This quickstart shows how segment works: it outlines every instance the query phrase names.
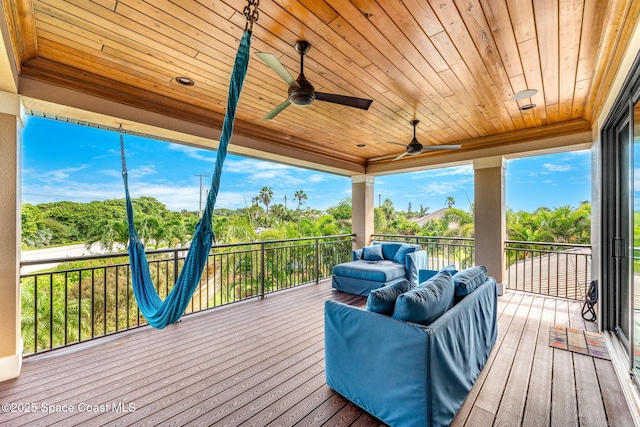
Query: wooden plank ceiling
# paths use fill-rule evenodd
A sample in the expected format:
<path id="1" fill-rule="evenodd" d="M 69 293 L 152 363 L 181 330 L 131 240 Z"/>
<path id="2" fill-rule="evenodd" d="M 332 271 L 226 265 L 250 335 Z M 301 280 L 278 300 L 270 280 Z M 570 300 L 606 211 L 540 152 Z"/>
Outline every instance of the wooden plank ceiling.
<path id="1" fill-rule="evenodd" d="M 419 119 L 418 138 L 423 145 L 460 143 L 466 151 L 487 144 L 508 144 L 512 141 L 588 130 L 603 101 L 604 88 L 610 83 L 639 12 L 640 2 L 629 0 L 326 0 L 262 0 L 253 33 L 251 62 L 238 109 L 236 132 L 362 165 L 389 161 L 404 151 L 403 147 L 388 142 L 410 143 L 412 136 L 411 119 Z M 42 80 L 127 104 L 204 124 L 221 126 L 232 64 L 245 23 L 244 1 L 218 0 L 3 0 L 21 76 Z M 318 101 L 307 107 L 290 106 L 272 120 L 261 120 L 264 115 L 287 98 L 287 84 L 253 53 L 272 52 L 296 78 L 300 59 L 292 44 L 301 38 L 313 45 L 305 60 L 305 75 L 318 91 L 373 99 L 368 111 Z M 539 92 L 530 99 L 511 101 L 513 93 L 532 88 Z M 176 76 L 187 76 L 196 82 L 188 88 L 177 83 Z M 534 108 L 522 112 L 518 106 L 534 102 Z"/>

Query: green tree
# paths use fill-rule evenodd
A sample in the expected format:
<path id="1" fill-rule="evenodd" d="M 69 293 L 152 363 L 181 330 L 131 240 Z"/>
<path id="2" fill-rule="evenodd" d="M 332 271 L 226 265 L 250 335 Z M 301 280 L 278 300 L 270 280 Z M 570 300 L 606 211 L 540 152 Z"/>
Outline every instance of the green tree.
<path id="1" fill-rule="evenodd" d="M 383 202 L 381 206 L 382 211 L 384 214 L 387 221 L 391 221 L 391 220 L 395 219 L 396 215 L 393 203 L 390 198 L 386 198 Z"/>
<path id="2" fill-rule="evenodd" d="M 445 202 L 445 205 L 449 208 L 450 208 L 455 204 L 455 200 L 452 196 L 448 196 Z"/>
<path id="3" fill-rule="evenodd" d="M 328 208 L 327 213 L 333 217 L 338 220 L 351 220 L 352 214 L 352 203 L 351 198 L 345 198 L 339 202 L 336 206 Z"/>
<path id="4" fill-rule="evenodd" d="M 267 218 L 269 215 L 269 206 L 273 198 L 274 193 L 273 192 L 271 188 L 271 187 L 264 186 L 260 191 L 258 195 L 259 200 L 265 205 Z"/>
<path id="5" fill-rule="evenodd" d="M 38 231 L 43 230 L 43 216 L 41 210 L 35 206 L 27 203 L 22 204 L 21 227 L 22 233 L 21 238 L 23 246 L 30 247 L 37 247 L 46 245 L 49 242 L 43 242 L 41 239 L 44 233 Z"/>
<path id="6" fill-rule="evenodd" d="M 308 198 L 306 194 L 303 190 L 299 190 L 295 192 L 294 196 L 294 200 L 298 200 L 298 205 L 297 209 L 300 210 L 302 205 L 305 202 L 303 201 L 308 199 Z"/>

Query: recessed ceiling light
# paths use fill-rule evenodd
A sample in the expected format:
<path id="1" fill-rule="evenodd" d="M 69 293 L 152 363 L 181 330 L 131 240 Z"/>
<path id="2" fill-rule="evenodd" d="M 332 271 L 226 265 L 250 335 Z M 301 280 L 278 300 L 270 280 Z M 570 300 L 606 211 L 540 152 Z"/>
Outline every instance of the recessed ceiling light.
<path id="1" fill-rule="evenodd" d="M 534 104 L 530 103 L 519 107 L 519 110 L 523 111 L 535 108 L 536 106 L 536 104 Z"/>
<path id="2" fill-rule="evenodd" d="M 514 95 L 510 98 L 513 100 L 520 100 L 524 99 L 529 98 L 537 94 L 539 92 L 535 89 L 528 89 L 512 94 Z"/>
<path id="3" fill-rule="evenodd" d="M 183 76 L 179 76 L 175 78 L 176 82 L 182 85 L 187 86 L 194 86 L 195 84 L 195 82 L 191 79 L 187 77 Z"/>
<path id="4" fill-rule="evenodd" d="M 365 144 L 360 143 L 362 144 L 357 144 L 357 147 L 364 147 L 367 145 Z"/>

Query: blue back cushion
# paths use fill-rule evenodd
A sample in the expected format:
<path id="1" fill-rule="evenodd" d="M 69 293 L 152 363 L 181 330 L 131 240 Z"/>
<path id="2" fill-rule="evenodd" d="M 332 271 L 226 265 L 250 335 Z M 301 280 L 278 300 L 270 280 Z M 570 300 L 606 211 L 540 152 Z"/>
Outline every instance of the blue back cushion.
<path id="1" fill-rule="evenodd" d="M 362 259 L 372 261 L 378 261 L 383 260 L 382 245 L 373 245 L 371 246 L 367 246 L 363 247 L 363 254 Z"/>
<path id="2" fill-rule="evenodd" d="M 479 286 L 487 280 L 487 270 L 485 266 L 476 266 L 460 271 L 453 276 L 453 280 L 455 285 L 455 295 L 456 299 L 460 299 L 471 293 Z"/>
<path id="3" fill-rule="evenodd" d="M 403 280 L 393 284 L 372 290 L 368 295 L 366 307 L 367 310 L 387 315 L 391 315 L 393 312 L 397 297 L 402 294 L 410 290 L 411 285 L 408 280 Z"/>
<path id="4" fill-rule="evenodd" d="M 448 272 L 440 272 L 432 278 L 411 290 L 402 294 L 397 297 L 392 317 L 411 322 L 426 325 L 430 324 L 453 306 L 454 294 L 455 290 L 453 280 L 451 276 Z"/>
<path id="5" fill-rule="evenodd" d="M 404 265 L 405 263 L 405 259 L 407 254 L 412 253 L 419 249 L 420 248 L 416 245 L 412 245 L 404 243 L 402 243 L 400 247 L 398 249 L 393 259 L 394 261 Z"/>
<path id="6" fill-rule="evenodd" d="M 385 260 L 391 260 L 393 261 L 398 249 L 402 246 L 402 242 L 379 242 L 375 241 L 371 244 L 376 245 L 381 245 L 382 247 L 383 256 Z"/>

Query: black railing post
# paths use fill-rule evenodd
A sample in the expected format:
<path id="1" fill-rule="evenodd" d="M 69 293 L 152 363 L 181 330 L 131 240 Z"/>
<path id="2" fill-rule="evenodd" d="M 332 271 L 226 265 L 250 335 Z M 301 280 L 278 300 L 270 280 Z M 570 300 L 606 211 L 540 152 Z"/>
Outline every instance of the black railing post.
<path id="1" fill-rule="evenodd" d="M 315 258 L 316 268 L 315 283 L 318 284 L 319 282 L 319 257 L 320 259 L 319 250 L 319 238 L 315 238 L 315 248 L 316 254 Z"/>
<path id="2" fill-rule="evenodd" d="M 260 297 L 262 300 L 265 296 L 265 243 L 261 241 L 260 245 L 261 259 L 261 264 L 260 285 Z"/>
<path id="3" fill-rule="evenodd" d="M 174 277 L 173 280 L 174 286 L 177 281 L 179 266 L 179 250 L 177 249 L 173 251 L 174 255 L 173 270 Z M 168 279 L 167 282 L 168 284 Z"/>
<path id="4" fill-rule="evenodd" d="M 49 348 L 52 349 L 53 347 L 53 316 L 54 312 L 53 303 L 53 295 L 54 291 L 53 282 L 53 274 L 50 274 L 49 277 Z"/>
<path id="5" fill-rule="evenodd" d="M 38 353 L 38 296 L 37 292 L 38 290 L 38 277 L 40 276 L 35 276 L 34 279 L 34 353 Z"/>

